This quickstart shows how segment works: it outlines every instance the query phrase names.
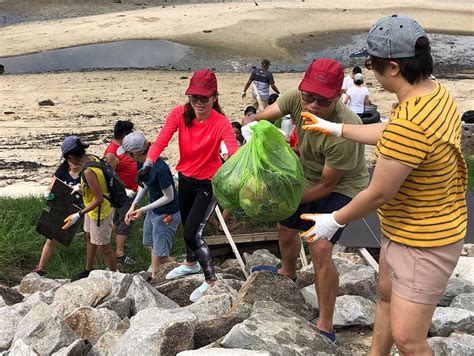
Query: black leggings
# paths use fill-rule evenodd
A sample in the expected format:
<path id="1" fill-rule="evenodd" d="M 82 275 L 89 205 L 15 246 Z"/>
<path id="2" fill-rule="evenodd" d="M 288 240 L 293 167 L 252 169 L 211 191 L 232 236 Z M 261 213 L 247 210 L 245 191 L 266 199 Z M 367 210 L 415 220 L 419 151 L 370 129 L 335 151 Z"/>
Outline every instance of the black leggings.
<path id="1" fill-rule="evenodd" d="M 186 245 L 187 255 L 186 260 L 189 262 L 198 262 L 203 270 L 206 280 L 215 280 L 216 278 L 211 254 L 209 248 L 202 237 L 203 231 L 217 203 L 212 193 L 212 186 L 210 180 L 200 180 L 184 176 L 180 172 L 179 177 L 179 201 L 181 218 L 181 222 L 184 227 L 184 238 Z"/>

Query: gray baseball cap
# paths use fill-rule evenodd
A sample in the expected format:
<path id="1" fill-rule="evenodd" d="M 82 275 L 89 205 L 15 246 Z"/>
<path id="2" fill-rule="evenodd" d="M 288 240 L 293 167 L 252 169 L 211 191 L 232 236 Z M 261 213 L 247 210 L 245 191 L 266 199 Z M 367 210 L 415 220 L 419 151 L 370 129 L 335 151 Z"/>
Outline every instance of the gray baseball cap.
<path id="1" fill-rule="evenodd" d="M 70 135 L 72 136 L 67 136 L 64 140 L 61 145 L 61 151 L 64 158 L 69 152 L 70 152 L 78 148 L 82 148 L 86 149 L 90 146 L 87 144 L 82 143 L 79 137 L 74 135 Z"/>
<path id="2" fill-rule="evenodd" d="M 146 140 L 144 135 L 140 132 L 133 132 L 125 136 L 122 142 L 122 146 L 121 146 L 125 152 L 136 153 L 141 152 L 145 150 L 145 146 Z"/>
<path id="3" fill-rule="evenodd" d="M 426 53 L 430 50 L 425 49 L 420 52 L 416 50 L 416 43 L 419 38 L 428 36 L 420 25 L 412 17 L 401 15 L 391 15 L 379 19 L 372 27 L 369 32 L 367 40 L 368 48 L 351 54 L 350 58 L 359 57 L 366 57 L 370 55 L 381 58 L 409 58 L 422 53 Z"/>

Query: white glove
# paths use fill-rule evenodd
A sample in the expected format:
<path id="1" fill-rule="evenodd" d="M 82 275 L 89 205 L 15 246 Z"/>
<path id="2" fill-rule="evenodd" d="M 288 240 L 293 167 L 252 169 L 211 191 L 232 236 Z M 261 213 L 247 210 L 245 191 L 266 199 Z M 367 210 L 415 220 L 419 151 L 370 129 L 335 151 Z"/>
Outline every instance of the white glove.
<path id="1" fill-rule="evenodd" d="M 73 186 L 72 185 L 72 190 L 71 195 L 78 194 L 83 194 L 82 187 L 81 189 L 81 184 L 79 183 L 77 184 Z"/>
<path id="2" fill-rule="evenodd" d="M 323 119 L 315 115 L 308 112 L 302 112 L 301 115 L 304 121 L 304 125 L 302 127 L 304 130 L 323 133 L 324 135 L 331 136 L 342 137 L 342 130 L 343 124 L 331 122 Z"/>
<path id="3" fill-rule="evenodd" d="M 65 224 L 63 225 L 62 230 L 66 230 L 67 229 L 78 222 L 81 216 L 79 212 L 78 212 L 68 216 L 64 221 Z"/>
<path id="4" fill-rule="evenodd" d="M 127 197 L 130 197 L 128 198 L 133 199 L 135 197 L 136 193 L 136 192 L 130 189 L 125 189 Z"/>
<path id="5" fill-rule="evenodd" d="M 314 242 L 320 239 L 325 239 L 330 240 L 339 228 L 345 227 L 347 225 L 342 225 L 337 222 L 334 218 L 335 211 L 331 214 L 302 214 L 300 217 L 301 219 L 315 222 L 315 225 L 313 227 L 302 233 L 300 233 L 300 237 L 310 243 Z"/>

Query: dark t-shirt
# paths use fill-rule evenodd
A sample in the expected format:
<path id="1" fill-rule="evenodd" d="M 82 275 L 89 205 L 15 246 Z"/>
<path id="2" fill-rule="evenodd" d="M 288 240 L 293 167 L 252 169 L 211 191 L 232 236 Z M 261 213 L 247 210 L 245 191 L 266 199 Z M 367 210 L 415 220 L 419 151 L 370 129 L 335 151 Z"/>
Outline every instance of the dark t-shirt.
<path id="1" fill-rule="evenodd" d="M 145 183 L 148 188 L 150 196 L 150 202 L 153 202 L 159 199 L 164 195 L 162 191 L 172 185 L 174 194 L 174 199 L 170 202 L 163 206 L 153 209 L 154 213 L 159 215 L 166 214 L 173 214 L 179 211 L 178 195 L 174 184 L 174 180 L 170 170 L 167 164 L 160 158 L 155 162 L 148 179 Z"/>
<path id="2" fill-rule="evenodd" d="M 63 166 L 60 166 L 56 171 L 54 174 L 55 177 L 71 187 L 75 185 L 80 184 L 81 180 L 80 174 L 77 178 L 75 178 L 71 177 L 67 168 Z M 78 199 L 74 199 L 77 206 L 83 207 L 83 202 L 82 198 Z"/>
<path id="3" fill-rule="evenodd" d="M 273 75 L 269 70 L 265 71 L 260 68 L 255 68 L 252 72 L 250 78 L 256 84 L 257 90 L 261 100 L 268 100 L 269 96 L 269 86 L 274 84 L 274 80 Z"/>

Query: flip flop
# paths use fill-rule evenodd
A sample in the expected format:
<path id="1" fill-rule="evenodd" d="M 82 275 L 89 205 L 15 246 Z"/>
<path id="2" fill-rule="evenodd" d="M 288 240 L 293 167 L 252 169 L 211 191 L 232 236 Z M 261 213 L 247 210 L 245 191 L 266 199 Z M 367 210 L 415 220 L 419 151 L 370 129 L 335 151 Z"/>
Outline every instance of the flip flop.
<path id="1" fill-rule="evenodd" d="M 267 265 L 255 265 L 257 266 L 252 266 L 250 270 L 250 273 L 253 273 L 259 271 L 268 271 L 273 273 L 277 273 L 278 271 L 278 270 L 275 266 Z"/>

